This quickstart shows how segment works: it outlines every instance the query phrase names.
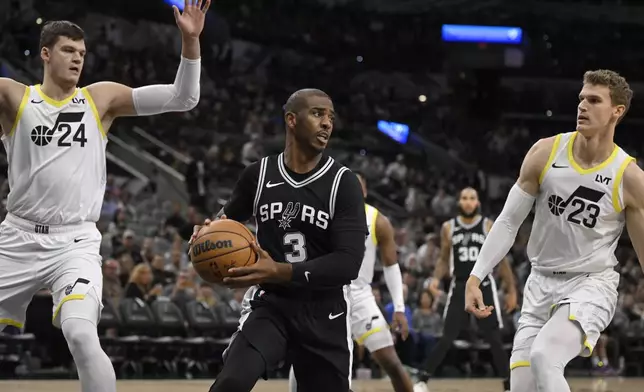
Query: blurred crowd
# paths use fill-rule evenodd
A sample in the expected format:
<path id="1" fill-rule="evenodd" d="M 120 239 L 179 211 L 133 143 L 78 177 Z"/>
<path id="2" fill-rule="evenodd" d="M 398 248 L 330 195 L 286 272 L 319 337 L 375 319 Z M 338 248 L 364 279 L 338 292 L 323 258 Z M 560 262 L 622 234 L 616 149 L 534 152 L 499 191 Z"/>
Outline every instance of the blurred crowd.
<path id="1" fill-rule="evenodd" d="M 396 344 L 405 364 L 418 366 L 441 334 L 447 284 L 443 281 L 442 291 L 429 289 L 439 252 L 438 231 L 443 221 L 455 215 L 458 190 L 467 185 L 478 189 L 483 213 L 491 217 L 499 212 L 512 179 L 516 176 L 524 153 L 541 136 L 568 131 L 569 123 L 546 118 L 546 109 L 573 116 L 576 91 L 563 98 L 551 95 L 548 89 L 508 89 L 501 92 L 506 110 L 542 117 L 479 119 L 472 115 L 473 92 L 482 89 L 471 74 L 447 75 L 452 84 L 447 88 L 433 72 L 441 72 L 436 55 L 426 68 L 395 69 L 399 62 L 377 54 L 390 51 L 392 39 L 401 55 L 413 53 L 420 44 L 442 53 L 433 33 L 421 16 L 406 24 L 392 16 L 357 15 L 353 10 L 338 13 L 331 10 L 303 12 L 294 23 L 271 2 L 254 1 L 225 11 L 233 32 L 244 38 L 211 45 L 210 61 L 204 65 L 201 102 L 195 111 L 118 122 L 111 131 L 117 134 L 137 125 L 189 159 L 187 165 L 153 145 L 143 146 L 173 168 L 185 173 L 190 206 L 166 200 L 152 188 L 135 196 L 120 187 L 114 174 L 109 175 L 99 228 L 103 234 L 104 297 L 117 305 L 122 298 L 138 298 L 148 303 L 165 296 L 181 307 L 195 299 L 234 319 L 239 316 L 244 291 L 227 289 L 202 282 L 187 259 L 187 241 L 194 225 L 218 212 L 241 170 L 264 155 L 279 150 L 283 126 L 281 106 L 297 88 L 316 86 L 330 93 L 339 113 L 331 147 L 335 156 L 346 165 L 365 173 L 370 194 L 366 200 L 380 208 L 394 223 L 400 263 L 402 267 L 411 339 Z M 82 27 L 91 23 L 83 85 L 100 80 L 115 80 L 133 86 L 172 82 L 178 62 L 178 49 L 174 27 L 91 14 L 78 21 Z M 616 341 L 617 352 L 626 350 L 620 336 L 644 336 L 644 275 L 627 237 L 617 250 L 621 275 L 619 309 L 600 347 L 610 338 Z M 533 29 L 533 47 L 524 72 L 537 76 L 570 76 L 578 80 L 592 61 L 580 68 L 580 61 L 567 49 L 580 43 L 576 35 L 569 36 L 555 24 L 546 26 L 549 32 L 537 35 L 528 17 L 528 30 Z M 0 57 L 11 59 L 16 66 L 37 77 L 43 71 L 33 41 L 39 27 L 35 22 L 36 11 L 5 25 L 0 38 Z M 451 169 L 431 165 L 424 155 L 410 154 L 409 147 L 400 146 L 378 133 L 375 123 L 382 119 L 406 123 L 426 141 L 444 150 L 456 162 Z M 519 295 L 531 268 L 525 253 L 531 225 L 530 218 L 522 228 L 508 257 L 517 277 Z M 393 309 L 382 277 L 377 273 L 372 290 L 389 320 Z M 627 150 L 636 156 L 643 143 L 637 136 L 621 137 Z M 519 313 L 506 314 L 505 342 L 510 342 Z M 610 361 L 604 347 L 599 349 L 592 364 L 605 370 Z M 592 39 L 584 35 L 583 43 L 591 46 L 612 33 L 594 28 Z M 154 31 L 161 38 L 122 33 L 128 29 Z M 320 12 L 328 12 L 336 26 L 331 29 Z M 626 77 L 640 77 L 640 69 L 627 69 Z M 0 172 L 6 171 L 6 158 L 0 153 Z M 478 339 L 474 329 L 465 339 L 475 343 Z M 493 176 L 502 176 L 510 181 L 490 183 Z M 257 27 L 271 24 L 275 29 L 261 30 Z M 8 189 L 6 182 L 0 189 L 4 198 Z M 26 55 L 26 45 L 35 52 Z M 628 31 L 628 26 L 611 34 Z"/>

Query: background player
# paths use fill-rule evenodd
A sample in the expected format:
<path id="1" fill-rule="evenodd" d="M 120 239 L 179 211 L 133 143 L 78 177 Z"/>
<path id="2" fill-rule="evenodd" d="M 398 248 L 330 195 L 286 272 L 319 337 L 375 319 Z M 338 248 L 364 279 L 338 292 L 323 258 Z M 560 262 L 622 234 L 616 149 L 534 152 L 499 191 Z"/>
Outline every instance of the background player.
<path id="1" fill-rule="evenodd" d="M 406 317 L 404 313 L 404 302 L 401 270 L 397 260 L 397 247 L 394 237 L 394 230 L 388 218 L 371 205 L 365 204 L 366 221 L 369 229 L 369 234 L 365 243 L 365 253 L 358 277 L 351 284 L 351 325 L 353 339 L 367 348 L 376 362 L 383 368 L 388 375 L 396 392 L 411 392 L 413 388 L 412 381 L 403 366 L 394 348 L 394 342 L 387 323 L 378 306 L 373 295 L 371 286 L 376 259 L 376 250 L 380 250 L 380 258 L 383 264 L 384 275 L 388 290 L 391 294 L 394 305 L 393 324 L 394 331 L 399 332 L 403 340 L 408 339 L 409 329 Z M 289 387 L 291 392 L 297 392 L 297 383 L 292 370 L 290 374 Z M 365 199 L 367 195 L 367 188 L 365 176 L 357 172 Z"/>
<path id="2" fill-rule="evenodd" d="M 231 219 L 244 222 L 254 216 L 256 221 L 259 260 L 253 266 L 230 269 L 234 277 L 224 279 L 224 284 L 233 287 L 252 287 L 246 294 L 251 310 L 246 310 L 240 320 L 240 326 L 224 356 L 224 365 L 210 392 L 249 392 L 267 369 L 274 368 L 287 357 L 293 364 L 300 391 L 348 391 L 350 387 L 353 345 L 351 337 L 350 308 L 347 285 L 357 277 L 364 254 L 367 231 L 363 194 L 356 176 L 332 158 L 323 154 L 332 133 L 335 115 L 333 103 L 326 93 L 315 89 L 305 89 L 293 93 L 285 105 L 286 147 L 281 155 L 266 157 L 244 169 L 236 185 L 231 198 L 220 213 Z"/>
<path id="3" fill-rule="evenodd" d="M 478 317 L 489 317 L 492 307 L 485 306 L 479 287 L 481 281 L 510 249 L 519 228 L 536 202 L 535 216 L 527 250 L 533 268 L 524 288 L 524 299 L 518 329 L 515 336 L 511 361 L 512 392 L 544 391 L 553 392 L 571 391 L 564 377 L 564 369 L 568 362 L 578 355 L 589 356 L 602 332 L 610 322 L 616 310 L 619 275 L 614 269 L 617 262 L 614 252 L 625 224 L 640 262 L 644 264 L 644 174 L 631 157 L 614 143 L 615 128 L 630 106 L 632 91 L 625 79 L 613 71 L 599 70 L 585 73 L 579 99 L 577 119 L 577 131 L 539 140 L 526 155 L 516 184 L 512 187 L 504 207 L 480 253 L 466 287 L 466 308 Z"/>
<path id="4" fill-rule="evenodd" d="M 120 116 L 148 115 L 172 111 L 186 111 L 196 106 L 199 99 L 200 57 L 199 36 L 202 30 L 209 1 L 202 7 L 202 2 L 188 2 L 182 15 L 175 7 L 175 17 L 182 34 L 182 57 L 174 84 L 149 86 L 135 89 L 111 82 L 101 82 L 81 89 L 77 88 L 86 52 L 83 31 L 73 23 L 62 21 L 46 23 L 41 32 L 41 57 L 44 63 L 44 77 L 42 85 L 26 86 L 9 79 L 0 78 L 0 122 L 3 132 L 2 139 L 8 155 L 10 192 L 7 203 L 8 213 L 0 228 L 0 328 L 6 325 L 23 326 L 27 306 L 34 294 L 44 286 L 51 289 L 54 305 L 54 325 L 61 327 L 75 361 L 83 392 L 116 391 L 114 368 L 100 345 L 96 327 L 102 307 L 102 285 L 100 248 L 101 236 L 95 224 L 99 217 L 105 191 L 106 172 L 105 149 L 107 141 L 106 134 L 114 119 Z"/>
<path id="5" fill-rule="evenodd" d="M 470 187 L 466 187 L 460 193 L 458 204 L 459 212 L 458 216 L 443 223 L 441 230 L 441 241 L 440 258 L 435 270 L 432 282 L 433 289 L 437 290 L 440 283 L 449 273 L 452 279 L 444 314 L 444 327 L 442 337 L 429 355 L 423 369 L 429 374 L 419 378 L 420 382 L 416 385 L 417 391 L 427 390 L 425 384 L 430 375 L 435 372 L 464 326 L 469 325 L 466 321 L 468 315 L 465 311 L 465 283 L 469 275 L 492 225 L 492 220 L 480 215 L 480 203 L 477 191 Z M 503 324 L 495 280 L 489 273 L 483 281 L 484 290 L 483 296 L 486 301 L 496 305 L 496 317 L 479 320 L 479 328 L 490 345 L 494 366 L 499 375 L 504 379 L 504 390 L 509 390 L 508 359 L 504 349 L 500 330 Z M 516 287 L 513 272 L 506 258 L 500 266 L 500 275 L 507 288 L 506 309 L 509 313 L 516 308 Z"/>

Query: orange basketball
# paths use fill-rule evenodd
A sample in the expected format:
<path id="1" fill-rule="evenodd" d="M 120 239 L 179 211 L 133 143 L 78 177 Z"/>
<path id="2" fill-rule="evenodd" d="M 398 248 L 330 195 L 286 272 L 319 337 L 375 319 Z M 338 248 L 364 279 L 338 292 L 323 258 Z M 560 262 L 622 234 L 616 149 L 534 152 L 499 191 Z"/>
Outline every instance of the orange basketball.
<path id="1" fill-rule="evenodd" d="M 254 264 L 257 259 L 256 254 L 250 244 L 255 240 L 253 234 L 242 224 L 236 221 L 228 219 L 220 219 L 213 222 L 209 225 L 202 228 L 193 242 L 190 249 L 190 259 L 195 269 L 201 278 L 210 283 L 221 283 L 223 278 L 229 276 L 228 269 L 235 267 L 240 267 Z"/>

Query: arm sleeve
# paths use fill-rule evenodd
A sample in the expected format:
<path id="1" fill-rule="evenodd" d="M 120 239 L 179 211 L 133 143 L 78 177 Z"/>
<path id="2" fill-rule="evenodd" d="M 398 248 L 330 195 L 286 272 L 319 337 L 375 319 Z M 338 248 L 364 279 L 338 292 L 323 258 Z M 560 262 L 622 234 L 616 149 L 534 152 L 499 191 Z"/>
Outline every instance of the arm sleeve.
<path id="1" fill-rule="evenodd" d="M 132 90 L 132 96 L 135 110 L 137 114 L 142 116 L 149 115 L 154 115 L 169 112 L 178 112 L 190 110 L 197 106 L 200 96 L 200 83 L 201 63 L 200 59 L 192 60 L 182 57 L 177 72 L 175 80 L 173 84 L 165 84 L 153 85 L 136 88 Z"/>
<path id="2" fill-rule="evenodd" d="M 471 275 L 475 276 L 482 281 L 507 254 L 514 242 L 519 228 L 530 212 L 535 201 L 535 197 L 525 192 L 516 183 L 510 191 L 503 209 L 501 213 L 493 225 L 482 247 L 476 262 L 472 270 Z"/>
<path id="3" fill-rule="evenodd" d="M 229 218 L 241 222 L 245 222 L 251 218 L 254 212 L 254 200 L 257 188 L 260 166 L 260 162 L 256 162 L 244 168 L 233 190 L 231 197 L 224 207 L 222 212 Z"/>
<path id="4" fill-rule="evenodd" d="M 318 258 L 292 265 L 292 281 L 313 288 L 319 288 L 339 286 L 347 284 L 358 276 L 365 250 L 365 241 L 368 233 L 362 189 L 354 173 L 347 171 L 342 174 L 335 204 L 336 210 L 330 226 L 332 251 L 328 254 Z"/>

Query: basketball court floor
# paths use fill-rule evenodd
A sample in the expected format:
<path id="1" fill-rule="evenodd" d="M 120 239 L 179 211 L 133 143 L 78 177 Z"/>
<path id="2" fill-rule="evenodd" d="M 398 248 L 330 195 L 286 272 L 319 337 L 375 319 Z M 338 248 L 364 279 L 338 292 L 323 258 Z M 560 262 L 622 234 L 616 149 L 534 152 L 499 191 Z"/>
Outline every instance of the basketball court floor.
<path id="1" fill-rule="evenodd" d="M 207 392 L 211 382 L 205 381 L 162 380 L 158 381 L 119 381 L 117 392 Z M 644 391 L 644 379 L 596 378 L 586 378 L 582 379 L 570 379 L 569 382 L 573 392 L 639 392 Z M 80 390 L 78 382 L 68 381 L 0 381 L 0 391 L 5 392 L 75 392 Z M 430 382 L 429 386 L 431 392 L 500 392 L 500 380 L 484 379 L 455 380 L 438 380 Z M 361 381 L 355 380 L 353 387 L 354 392 L 387 392 L 392 391 L 391 385 L 385 381 Z M 262 381 L 252 390 L 256 392 L 288 392 L 287 381 L 275 381 Z"/>

